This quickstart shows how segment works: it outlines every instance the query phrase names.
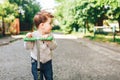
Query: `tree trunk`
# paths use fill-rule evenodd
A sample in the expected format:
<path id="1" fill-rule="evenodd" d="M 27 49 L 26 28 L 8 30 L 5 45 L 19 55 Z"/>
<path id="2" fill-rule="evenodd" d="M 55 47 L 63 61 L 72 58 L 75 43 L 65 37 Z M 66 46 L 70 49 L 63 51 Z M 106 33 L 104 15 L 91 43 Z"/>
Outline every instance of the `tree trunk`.
<path id="1" fill-rule="evenodd" d="M 88 24 L 88 20 L 86 20 L 86 27 L 88 31 L 90 31 L 89 28 L 90 28 Z"/>
<path id="2" fill-rule="evenodd" d="M 86 20 L 84 23 L 84 34 L 86 34 Z"/>
<path id="3" fill-rule="evenodd" d="M 118 20 L 119 28 L 119 33 L 120 31 L 120 20 Z"/>
<path id="4" fill-rule="evenodd" d="M 103 18 L 99 18 L 97 22 L 97 26 L 103 26 Z"/>
<path id="5" fill-rule="evenodd" d="M 4 17 L 2 15 L 2 25 L 3 31 L 2 32 L 2 36 L 5 36 L 5 28 L 4 21 Z"/>

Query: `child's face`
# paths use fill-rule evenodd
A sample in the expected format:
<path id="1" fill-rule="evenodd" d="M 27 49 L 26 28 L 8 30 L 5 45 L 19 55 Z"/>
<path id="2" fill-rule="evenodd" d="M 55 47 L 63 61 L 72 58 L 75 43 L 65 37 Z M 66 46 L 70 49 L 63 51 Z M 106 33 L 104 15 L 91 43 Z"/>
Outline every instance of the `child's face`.
<path id="1" fill-rule="evenodd" d="M 52 28 L 52 18 L 48 18 L 48 20 L 46 22 L 42 24 L 41 29 L 42 27 L 42 32 L 45 34 L 49 34 L 51 32 Z"/>

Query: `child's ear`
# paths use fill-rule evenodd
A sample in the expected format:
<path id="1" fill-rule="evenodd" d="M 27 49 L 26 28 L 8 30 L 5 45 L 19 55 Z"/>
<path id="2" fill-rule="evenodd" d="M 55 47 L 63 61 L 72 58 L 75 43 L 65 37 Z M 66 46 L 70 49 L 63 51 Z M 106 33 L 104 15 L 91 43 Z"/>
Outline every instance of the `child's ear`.
<path id="1" fill-rule="evenodd" d="M 43 27 L 44 25 L 44 23 L 40 23 L 39 27 L 41 28 L 45 28 Z"/>
<path id="2" fill-rule="evenodd" d="M 39 24 L 42 26 L 44 26 L 44 23 Z"/>

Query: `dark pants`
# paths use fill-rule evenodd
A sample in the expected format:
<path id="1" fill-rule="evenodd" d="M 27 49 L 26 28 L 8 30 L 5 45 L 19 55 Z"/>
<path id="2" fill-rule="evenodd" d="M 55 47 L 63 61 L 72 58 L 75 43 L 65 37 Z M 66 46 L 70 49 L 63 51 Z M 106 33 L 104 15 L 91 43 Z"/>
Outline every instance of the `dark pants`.
<path id="1" fill-rule="evenodd" d="M 45 78 L 45 80 L 53 80 L 53 76 L 52 65 L 52 60 L 49 61 L 45 63 L 44 64 L 40 63 L 40 80 L 43 80 L 43 75 Z M 31 58 L 32 69 L 32 73 L 34 78 L 34 80 L 38 80 L 38 77 L 37 74 L 38 76 L 37 71 L 37 61 L 35 59 Z"/>

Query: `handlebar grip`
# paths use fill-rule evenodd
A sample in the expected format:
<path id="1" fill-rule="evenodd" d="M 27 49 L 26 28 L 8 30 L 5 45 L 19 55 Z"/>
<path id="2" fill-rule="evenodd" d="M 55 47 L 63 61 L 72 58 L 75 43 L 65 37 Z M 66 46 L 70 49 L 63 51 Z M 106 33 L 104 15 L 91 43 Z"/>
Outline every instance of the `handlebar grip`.
<path id="1" fill-rule="evenodd" d="M 28 42 L 29 41 L 34 41 L 38 40 L 45 41 L 50 41 L 54 39 L 52 38 L 54 37 L 50 36 L 46 38 L 41 38 L 43 37 L 39 38 L 24 38 L 24 41 Z"/>

